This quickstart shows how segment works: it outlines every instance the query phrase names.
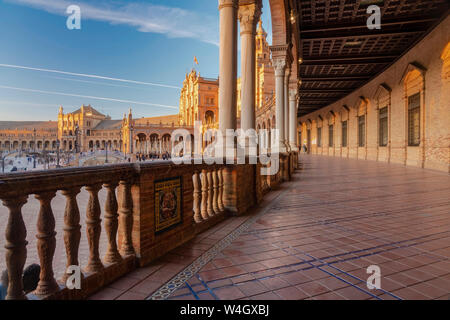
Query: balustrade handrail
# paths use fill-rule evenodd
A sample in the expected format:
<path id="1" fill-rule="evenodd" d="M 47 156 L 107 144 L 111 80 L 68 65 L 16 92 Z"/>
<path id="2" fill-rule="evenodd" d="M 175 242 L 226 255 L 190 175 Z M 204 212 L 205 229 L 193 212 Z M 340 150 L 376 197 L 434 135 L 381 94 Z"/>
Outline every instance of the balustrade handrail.
<path id="1" fill-rule="evenodd" d="M 150 162 L 138 163 L 105 164 L 100 166 L 72 167 L 66 168 L 59 168 L 42 171 L 20 172 L 13 172 L 5 174 L 0 174 L 0 198 L 8 198 L 20 195 L 27 195 L 49 191 L 62 190 L 70 187 L 85 186 L 90 184 L 103 183 L 122 180 L 131 180 L 139 175 L 141 170 L 154 168 L 156 170 L 162 167 L 170 168 L 176 166 L 194 166 L 193 171 L 213 166 L 203 162 L 200 165 L 194 162 L 199 160 L 193 158 L 180 164 L 176 164 L 171 161 L 163 160 L 158 160 Z M 224 158 L 223 162 L 225 165 L 226 161 Z"/>
<path id="2" fill-rule="evenodd" d="M 121 263 L 128 259 L 135 259 L 137 253 L 142 254 L 139 241 L 134 238 L 133 217 L 140 219 L 142 212 L 150 213 L 143 204 L 151 202 L 149 195 L 153 187 L 148 184 L 162 177 L 183 176 L 181 193 L 193 195 L 185 197 L 183 204 L 192 205 L 192 213 L 185 213 L 202 228 L 210 226 L 208 220 L 217 221 L 229 207 L 229 201 L 236 201 L 236 205 L 243 206 L 250 202 L 233 188 L 238 188 L 232 178 L 231 170 L 245 170 L 248 163 L 247 158 L 244 164 L 227 164 L 225 157 L 221 164 L 216 157 L 210 164 L 195 157 L 183 159 L 182 164 L 161 160 L 150 162 L 107 164 L 100 166 L 52 169 L 47 171 L 15 173 L 0 176 L 0 199 L 9 212 L 9 217 L 5 232 L 6 242 L 6 259 L 9 275 L 8 299 L 25 299 L 21 277 L 27 257 L 26 224 L 22 217 L 22 206 L 26 203 L 29 196 L 33 195 L 40 201 L 40 208 L 37 214 L 37 247 L 41 267 L 40 280 L 35 294 L 44 297 L 57 293 L 60 289 L 55 279 L 52 264 L 56 247 L 55 217 L 52 210 L 51 202 L 59 190 L 65 198 L 64 223 L 63 233 L 66 252 L 66 267 L 79 265 L 78 251 L 80 247 L 81 219 L 85 220 L 89 249 L 89 260 L 84 272 L 105 277 L 109 274 L 102 271 L 113 263 Z M 80 214 L 77 196 L 83 187 L 90 194 L 85 215 Z M 103 227 L 106 233 L 108 249 L 103 259 L 99 256 L 99 240 Z M 252 170 L 241 171 L 242 183 L 246 185 L 250 193 L 254 191 L 252 179 L 243 178 L 243 172 L 256 172 Z M 103 211 L 101 207 L 98 194 L 102 187 L 106 188 L 107 195 Z M 127 267 L 114 269 L 117 277 L 131 270 Z M 262 189 L 267 190 L 269 178 L 264 176 L 260 184 Z M 193 224 L 186 219 L 186 224 L 179 228 L 192 228 Z M 105 278 L 105 282 L 98 282 L 93 290 L 98 289 L 109 280 Z M 138 223 L 137 230 L 146 234 L 147 230 L 141 231 Z M 135 201 L 141 201 L 135 208 Z M 121 240 L 117 245 L 116 236 Z M 241 200 L 234 199 L 238 194 Z M 103 218 L 105 227 L 100 224 Z"/>

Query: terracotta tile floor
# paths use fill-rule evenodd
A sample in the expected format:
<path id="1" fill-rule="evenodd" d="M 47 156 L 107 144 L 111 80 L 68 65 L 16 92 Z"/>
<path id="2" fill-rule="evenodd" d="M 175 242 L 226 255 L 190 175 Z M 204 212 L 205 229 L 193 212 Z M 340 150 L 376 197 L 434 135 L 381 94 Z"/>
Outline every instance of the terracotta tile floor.
<path id="1" fill-rule="evenodd" d="M 201 269 L 172 293 L 169 299 L 331 299 L 450 299 L 450 178 L 449 174 L 391 164 L 315 156 L 301 156 L 302 169 L 295 174 L 293 181 L 283 184 L 281 188 L 268 194 L 261 206 L 250 215 L 230 218 L 199 236 L 193 241 L 172 252 L 146 268 L 135 271 L 90 298 L 95 299 L 139 299 L 149 297 L 170 278 L 178 273 L 173 264 L 187 266 L 223 238 L 255 215 L 259 218 Z M 368 290 L 366 283 L 369 274 L 365 271 L 369 265 L 378 265 L 381 270 L 381 290 Z M 158 274 L 158 270 L 167 270 L 163 281 Z"/>

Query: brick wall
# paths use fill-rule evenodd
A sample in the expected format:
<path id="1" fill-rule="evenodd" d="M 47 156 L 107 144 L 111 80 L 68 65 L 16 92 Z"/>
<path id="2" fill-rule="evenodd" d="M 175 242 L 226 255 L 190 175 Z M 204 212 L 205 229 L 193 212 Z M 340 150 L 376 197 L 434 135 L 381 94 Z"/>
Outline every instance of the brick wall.
<path id="1" fill-rule="evenodd" d="M 300 118 L 303 144 L 308 144 L 306 130 L 311 129 L 311 153 L 332 156 L 372 160 L 397 163 L 449 172 L 450 150 L 450 81 L 448 69 L 450 63 L 449 52 L 450 32 L 450 17 L 447 17 L 443 22 L 389 68 L 361 88 L 335 103 Z M 408 146 L 407 124 L 408 112 L 408 97 L 416 93 L 420 93 L 420 144 L 416 146 Z M 388 106 L 388 146 L 379 146 L 379 107 Z M 366 116 L 365 147 L 358 147 L 358 118 L 361 114 Z M 348 147 L 342 147 L 342 121 L 348 120 Z M 333 147 L 329 147 L 328 136 L 328 124 L 334 122 L 334 140 Z M 317 127 L 322 127 L 322 147 L 317 146 Z M 349 111 L 345 110 L 344 105 L 348 107 Z"/>

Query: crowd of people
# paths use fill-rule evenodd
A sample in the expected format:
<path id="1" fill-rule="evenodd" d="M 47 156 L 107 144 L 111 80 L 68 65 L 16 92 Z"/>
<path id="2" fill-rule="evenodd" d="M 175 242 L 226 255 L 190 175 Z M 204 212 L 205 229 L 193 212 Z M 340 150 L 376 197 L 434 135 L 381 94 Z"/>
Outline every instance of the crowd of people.
<path id="1" fill-rule="evenodd" d="M 136 159 L 136 161 L 143 162 L 141 161 L 154 160 L 170 160 L 171 158 L 171 154 L 167 151 L 160 154 L 158 153 L 150 153 L 147 155 L 142 153 L 138 153 L 135 155 Z M 130 158 L 128 161 L 130 162 Z"/>

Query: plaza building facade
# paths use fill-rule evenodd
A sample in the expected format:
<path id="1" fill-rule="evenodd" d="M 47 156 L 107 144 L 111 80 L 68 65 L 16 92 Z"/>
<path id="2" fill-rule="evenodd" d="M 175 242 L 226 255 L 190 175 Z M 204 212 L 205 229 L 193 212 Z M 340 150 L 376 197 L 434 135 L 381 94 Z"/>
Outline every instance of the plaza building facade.
<path id="1" fill-rule="evenodd" d="M 56 121 L 39 122 L 33 121 L 23 121 L 19 122 L 13 121 L 0 121 L 0 151 L 13 152 L 24 150 L 31 152 L 38 152 L 47 150 L 56 150 L 58 137 L 58 129 Z"/>
<path id="2" fill-rule="evenodd" d="M 103 114 L 90 105 L 83 105 L 78 109 L 72 112 L 65 113 L 63 107 L 59 108 L 58 121 L 38 122 L 0 122 L 0 149 L 5 151 L 34 150 L 34 145 L 36 140 L 36 151 L 40 152 L 44 150 L 56 151 L 58 140 L 60 150 L 64 152 L 83 152 L 108 149 L 120 151 L 129 154 L 138 153 L 159 155 L 171 151 L 171 138 L 173 130 L 184 128 L 194 135 L 194 126 L 196 122 L 200 122 L 202 136 L 209 129 L 219 129 L 219 79 L 204 78 L 194 69 L 186 75 L 180 95 L 178 114 L 156 117 L 133 118 L 131 110 L 120 120 L 114 120 L 109 116 Z M 267 40 L 267 35 L 260 20 L 257 29 L 255 39 L 255 99 L 257 130 L 274 128 L 275 118 L 275 106 L 274 102 L 275 78 L 271 58 L 270 46 Z M 239 128 L 241 115 L 241 78 L 237 78 L 237 102 L 236 115 Z M 207 143 L 202 143 L 201 149 L 205 148 Z"/>
<path id="3" fill-rule="evenodd" d="M 203 134 L 208 129 L 219 129 L 219 98 L 219 79 L 214 79 L 201 77 L 194 69 L 185 78 L 181 92 L 179 117 L 181 126 L 194 126 L 196 121 L 201 122 Z M 272 65 L 270 46 L 267 39 L 267 34 L 262 25 L 262 20 L 259 21 L 255 37 L 255 101 L 257 129 L 270 129 L 274 123 L 275 111 L 274 99 L 275 97 L 275 80 L 274 69 Z M 237 126 L 240 127 L 241 110 L 242 100 L 242 90 L 241 77 L 237 78 L 236 107 Z"/>

